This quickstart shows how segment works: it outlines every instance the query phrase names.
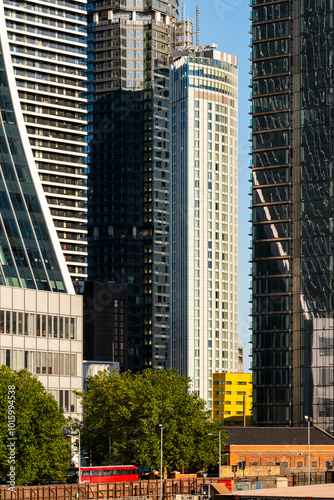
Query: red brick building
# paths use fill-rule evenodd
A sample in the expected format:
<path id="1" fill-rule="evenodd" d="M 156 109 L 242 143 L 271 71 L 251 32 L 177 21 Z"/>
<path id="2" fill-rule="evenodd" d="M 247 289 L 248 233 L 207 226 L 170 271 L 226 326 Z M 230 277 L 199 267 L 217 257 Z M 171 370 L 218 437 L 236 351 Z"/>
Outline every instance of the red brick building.
<path id="1" fill-rule="evenodd" d="M 228 456 L 228 465 L 234 465 L 243 460 L 245 461 L 247 466 L 271 466 L 279 465 L 291 468 L 308 468 L 308 431 L 307 427 L 297 428 L 250 427 L 238 428 L 226 428 L 228 434 L 226 452 Z M 330 461 L 334 462 L 334 438 L 324 431 L 316 426 L 310 428 L 310 465 L 312 469 L 326 469 L 326 461 Z"/>

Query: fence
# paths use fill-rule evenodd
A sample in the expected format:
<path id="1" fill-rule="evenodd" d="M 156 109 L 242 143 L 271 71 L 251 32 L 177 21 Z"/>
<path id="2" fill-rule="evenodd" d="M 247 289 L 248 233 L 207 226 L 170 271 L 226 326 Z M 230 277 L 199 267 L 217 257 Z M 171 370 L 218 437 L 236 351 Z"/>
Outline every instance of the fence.
<path id="1" fill-rule="evenodd" d="M 0 488 L 0 500 L 70 500 L 113 499 L 122 500 L 130 498 L 136 500 L 158 500 L 160 496 L 160 480 L 137 481 L 120 483 L 76 484 L 37 486 L 15 487 L 14 494 L 5 487 Z M 163 481 L 163 488 L 162 495 L 164 500 L 171 499 L 176 495 L 181 495 L 183 500 L 183 496 L 200 495 L 201 489 L 201 484 L 206 483 L 217 482 L 215 478 L 187 478 L 185 479 L 167 479 Z"/>
<path id="2" fill-rule="evenodd" d="M 311 472 L 310 475 L 310 483 L 311 485 L 316 484 L 324 484 L 331 481 L 328 480 L 329 473 L 325 472 L 321 472 L 317 473 Z M 308 485 L 308 473 L 300 473 L 296 474 L 293 474 L 293 486 L 299 486 Z"/>
<path id="3" fill-rule="evenodd" d="M 160 480 L 145 480 L 139 481 L 119 483 L 79 484 L 37 486 L 15 487 L 13 493 L 6 487 L 0 487 L 0 500 L 96 500 L 101 499 L 124 500 L 139 500 L 159 500 L 160 496 Z M 163 500 L 204 500 L 201 496 L 201 485 L 213 483 L 217 482 L 217 478 L 180 478 L 176 479 L 167 479 L 163 481 L 163 490 L 162 492 Z M 334 471 L 329 471 L 326 473 L 312 473 L 312 484 L 334 483 Z M 307 474 L 301 474 L 287 475 L 289 486 L 293 486 L 307 484 Z M 262 480 L 258 477 L 245 478 L 245 482 L 257 482 Z M 229 498 L 233 500 L 233 495 Z"/>

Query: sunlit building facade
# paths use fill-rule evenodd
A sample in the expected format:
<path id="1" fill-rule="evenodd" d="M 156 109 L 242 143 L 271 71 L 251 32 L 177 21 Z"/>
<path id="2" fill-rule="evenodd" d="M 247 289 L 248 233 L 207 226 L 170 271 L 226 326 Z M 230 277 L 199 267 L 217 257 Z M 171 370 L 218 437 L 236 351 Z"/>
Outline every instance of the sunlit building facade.
<path id="1" fill-rule="evenodd" d="M 66 70 L 51 70 L 52 61 L 42 62 L 37 53 L 41 50 L 47 59 L 60 57 L 60 46 L 65 47 L 60 40 L 70 37 L 63 18 L 75 16 L 71 9 L 65 8 L 59 21 L 60 11 L 53 11 L 50 3 L 41 4 L 9 2 L 0 4 L 0 247 L 0 362 L 14 370 L 26 369 L 38 377 L 48 391 L 52 393 L 67 415 L 75 416 L 79 410 L 73 391 L 82 388 L 82 297 L 75 295 L 72 279 L 73 275 L 62 247 L 63 240 L 56 226 L 48 196 L 49 191 L 41 173 L 53 149 L 45 144 L 44 134 L 61 134 L 51 123 L 56 119 L 49 116 L 55 113 L 65 113 L 61 103 L 54 105 L 50 102 L 63 91 L 73 92 L 78 90 L 78 80 L 68 83 L 62 73 Z M 52 165 L 60 168 L 62 183 L 67 179 L 65 167 L 58 156 Z M 56 147 L 69 142 L 55 140 Z M 40 126 L 37 134 L 37 125 L 27 126 L 30 121 Z M 60 201 L 61 194 L 53 199 Z M 73 195 L 74 203 L 79 200 Z M 47 104 L 42 104 L 44 98 Z"/>
<path id="2" fill-rule="evenodd" d="M 180 372 L 192 378 L 194 390 L 212 407 L 212 377 L 215 372 L 238 371 L 237 275 L 238 219 L 237 197 L 238 187 L 237 137 L 238 103 L 237 85 L 238 73 L 236 57 L 216 50 L 215 45 L 184 50 L 175 56 L 170 68 L 170 231 L 171 343 L 172 365 Z"/>
<path id="3" fill-rule="evenodd" d="M 270 5 L 258 0 L 252 3 L 252 131 L 253 137 L 252 160 L 252 216 L 253 250 L 252 256 L 253 292 L 253 346 L 254 424 L 261 426 L 295 426 L 306 425 L 305 416 L 313 417 L 319 426 L 332 432 L 334 427 L 333 371 L 334 362 L 333 336 L 333 72 L 332 68 L 333 48 L 333 6 L 331 2 L 297 1 L 274 1 Z"/>
<path id="4" fill-rule="evenodd" d="M 54 1 L 20 1 L 4 0 L 2 4 L 4 20 L 3 35 L 7 37 L 11 58 L 11 63 L 19 100 L 34 161 L 45 195 L 70 274 L 73 280 L 82 279 L 87 276 L 86 199 L 86 169 L 84 152 L 86 113 L 83 94 L 85 90 L 86 46 L 86 23 L 85 0 L 75 0 L 61 3 Z"/>
<path id="5" fill-rule="evenodd" d="M 250 426 L 252 421 L 252 373 L 215 373 L 213 376 L 213 410 L 212 412 L 213 420 L 220 423 L 225 426 Z"/>

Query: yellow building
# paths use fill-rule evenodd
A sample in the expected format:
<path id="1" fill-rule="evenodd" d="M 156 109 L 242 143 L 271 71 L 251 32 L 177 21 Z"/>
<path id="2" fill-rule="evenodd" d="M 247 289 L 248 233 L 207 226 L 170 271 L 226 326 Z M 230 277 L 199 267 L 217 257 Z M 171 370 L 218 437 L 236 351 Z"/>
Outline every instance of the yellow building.
<path id="1" fill-rule="evenodd" d="M 249 426 L 252 420 L 252 374 L 248 373 L 217 373 L 213 375 L 213 421 L 220 422 L 225 426 L 244 426 L 244 412 L 246 416 L 246 425 Z"/>

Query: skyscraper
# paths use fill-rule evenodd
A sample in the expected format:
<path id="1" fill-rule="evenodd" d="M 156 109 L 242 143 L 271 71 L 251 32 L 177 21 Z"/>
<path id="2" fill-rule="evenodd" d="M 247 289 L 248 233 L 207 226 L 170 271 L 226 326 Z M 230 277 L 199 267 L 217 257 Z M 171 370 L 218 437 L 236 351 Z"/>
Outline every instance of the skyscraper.
<path id="1" fill-rule="evenodd" d="M 55 94 L 62 92 L 74 92 L 76 85 L 58 74 L 58 70 L 50 71 L 51 64 L 41 61 L 39 51 L 43 52 L 46 58 L 59 57 L 67 42 L 57 42 L 70 38 L 69 27 L 65 27 L 65 22 L 59 20 L 60 11 L 54 11 L 49 2 L 44 4 L 8 2 L 5 7 L 0 4 L 0 243 L 0 364 L 5 364 L 15 371 L 24 368 L 37 375 L 47 390 L 53 394 L 65 412 L 75 414 L 77 410 L 73 391 L 82 388 L 82 298 L 75 295 L 71 277 L 53 220 L 45 193 L 45 185 L 39 175 L 51 150 L 43 141 L 38 150 L 32 131 L 25 125 L 30 119 L 41 127 L 36 134 L 41 136 L 45 133 L 60 134 L 60 130 L 48 128 L 54 120 L 45 116 L 58 112 L 65 113 L 60 102 L 57 106 L 50 103 Z M 66 168 L 71 168 L 59 159 L 52 164 L 62 172 L 62 179 L 66 179 Z M 68 5 L 62 12 L 62 16 L 76 16 Z M 39 107 L 35 102 L 41 103 L 43 98 L 50 104 Z M 44 49 L 36 48 L 42 39 Z M 49 26 L 63 26 L 59 31 Z M 28 15 L 29 8 L 36 12 Z M 66 139 L 63 144 L 72 144 Z"/>
<path id="2" fill-rule="evenodd" d="M 238 371 L 237 282 L 237 227 L 237 182 L 238 174 L 237 151 L 237 88 L 238 74 L 236 57 L 216 50 L 215 46 L 189 48 L 176 54 L 170 68 L 170 237 L 171 271 L 170 276 L 171 298 L 171 345 L 172 365 L 193 379 L 195 391 L 212 406 L 212 376 L 214 372 Z"/>
<path id="3" fill-rule="evenodd" d="M 168 367 L 169 313 L 169 254 L 168 233 L 169 225 L 168 192 L 168 60 L 178 16 L 178 0 L 153 2 L 147 2 L 143 0 L 107 3 L 96 0 L 88 5 L 88 97 L 89 187 L 90 191 L 88 203 L 89 279 L 93 281 L 112 281 L 128 284 L 128 308 L 129 368 L 137 370 L 152 366 L 164 368 Z"/>
<path id="4" fill-rule="evenodd" d="M 333 348 L 333 123 L 333 5 L 328 1 L 297 0 L 273 2 L 269 5 L 256 1 L 252 6 L 252 127 L 253 137 L 252 160 L 252 218 L 253 240 L 252 266 L 253 282 L 253 346 L 254 422 L 258 425 L 278 425 L 297 426 L 305 424 L 305 416 L 312 416 L 320 427 L 333 432 L 334 427 Z"/>
<path id="5" fill-rule="evenodd" d="M 3 36 L 7 36 L 15 81 L 12 83 L 18 87 L 18 96 L 36 168 L 39 175 L 51 214 L 72 280 L 85 278 L 87 273 L 86 264 L 87 247 L 86 236 L 86 166 L 83 162 L 85 157 L 83 150 L 85 135 L 85 100 L 81 94 L 85 91 L 86 45 L 86 16 L 84 0 L 75 0 L 61 3 L 45 1 L 37 2 L 33 0 L 20 1 L 3 0 L 3 13 L 5 20 Z"/>

